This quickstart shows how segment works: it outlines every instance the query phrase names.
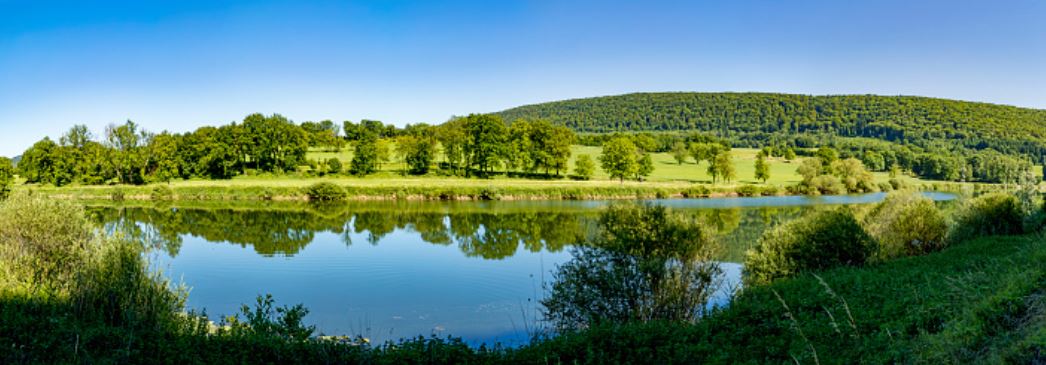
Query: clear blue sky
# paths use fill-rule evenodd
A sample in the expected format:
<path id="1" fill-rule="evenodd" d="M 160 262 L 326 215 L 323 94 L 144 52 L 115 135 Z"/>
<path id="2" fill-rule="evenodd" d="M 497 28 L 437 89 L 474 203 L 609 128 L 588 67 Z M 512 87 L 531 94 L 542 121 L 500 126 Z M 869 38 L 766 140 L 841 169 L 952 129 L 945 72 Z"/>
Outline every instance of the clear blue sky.
<path id="1" fill-rule="evenodd" d="M 1046 1 L 915 1 L 911 0 L 821 1 L 405 1 L 308 2 L 304 1 L 0 1 L 0 155 L 16 155 L 44 136 L 56 138 L 72 124 L 84 123 L 99 135 L 106 124 L 132 119 L 151 131 L 187 131 L 206 124 L 229 123 L 253 112 L 279 112 L 297 121 L 378 119 L 396 124 L 445 121 L 451 115 L 495 111 L 527 103 L 641 91 L 760 91 L 817 94 L 860 93 L 921 95 L 1046 108 Z"/>

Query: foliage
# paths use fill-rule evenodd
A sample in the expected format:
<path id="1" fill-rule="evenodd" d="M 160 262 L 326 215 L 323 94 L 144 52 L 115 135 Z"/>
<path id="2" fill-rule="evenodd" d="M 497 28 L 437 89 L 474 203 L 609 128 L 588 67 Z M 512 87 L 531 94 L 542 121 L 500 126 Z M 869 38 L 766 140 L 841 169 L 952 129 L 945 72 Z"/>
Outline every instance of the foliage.
<path id="1" fill-rule="evenodd" d="M 955 223 L 950 234 L 950 240 L 956 242 L 980 236 L 1022 233 L 1024 217 L 1019 200 L 1013 195 L 1002 193 L 994 193 L 985 195 L 963 202 L 956 213 L 954 219 Z"/>
<path id="2" fill-rule="evenodd" d="M 877 256 L 881 261 L 898 257 L 920 255 L 940 250 L 946 246 L 948 227 L 946 219 L 932 200 L 919 193 L 907 191 L 901 191 L 890 194 L 864 218 L 868 233 L 880 244 Z"/>
<path id="3" fill-rule="evenodd" d="M 612 178 L 616 178 L 623 182 L 626 177 L 631 176 L 638 171 L 638 163 L 636 160 L 636 147 L 632 140 L 626 137 L 617 137 L 606 142 L 603 147 L 602 153 L 599 157 L 602 169 Z"/>
<path id="4" fill-rule="evenodd" d="M 329 158 L 325 163 L 329 174 L 340 174 L 343 168 L 342 164 L 340 160 L 336 158 Z"/>
<path id="5" fill-rule="evenodd" d="M 500 164 L 500 160 L 503 154 L 507 128 L 505 122 L 499 117 L 487 115 L 473 114 L 463 118 L 464 128 L 466 132 L 466 137 L 463 145 L 468 167 L 474 168 L 481 174 L 489 173 Z"/>
<path id="6" fill-rule="evenodd" d="M 740 196 L 745 197 L 750 197 L 760 195 L 760 188 L 757 186 L 749 184 L 744 184 L 746 185 L 742 185 L 736 189 L 736 193 Z"/>
<path id="7" fill-rule="evenodd" d="M 755 179 L 761 180 L 764 184 L 770 177 L 769 165 L 766 160 L 766 154 L 762 153 L 758 153 L 755 165 Z"/>
<path id="8" fill-rule="evenodd" d="M 673 157 L 679 165 L 682 165 L 690 154 L 690 151 L 685 142 L 679 141 L 674 143 L 671 150 Z"/>
<path id="9" fill-rule="evenodd" d="M 350 173 L 359 176 L 363 176 L 371 174 L 377 171 L 379 160 L 379 153 L 377 143 L 377 137 L 371 134 L 365 134 L 360 140 L 356 142 L 353 157 L 350 163 Z"/>
<path id="10" fill-rule="evenodd" d="M 560 101 L 519 107 L 497 113 L 507 120 L 525 119 L 545 119 L 581 132 L 668 131 L 708 131 L 733 140 L 735 146 L 762 147 L 775 140 L 797 147 L 816 147 L 833 136 L 871 138 L 920 149 L 940 148 L 978 150 L 990 148 L 1008 155 L 1022 154 L 1036 159 L 1046 154 L 1046 111 L 991 104 L 906 96 L 845 95 L 819 96 L 760 93 L 637 93 L 631 94 Z"/>
<path id="11" fill-rule="evenodd" d="M 846 158 L 848 159 L 837 160 L 831 163 L 830 169 L 843 185 L 847 192 L 856 193 L 864 193 L 877 191 L 872 174 L 866 170 L 863 164 L 860 160 L 853 158 Z"/>
<path id="12" fill-rule="evenodd" d="M 582 180 L 587 180 L 591 178 L 594 172 L 595 168 L 594 163 L 589 155 L 585 154 L 582 154 L 577 156 L 575 160 L 574 175 L 578 178 Z"/>
<path id="13" fill-rule="evenodd" d="M 397 151 L 407 166 L 407 172 L 414 175 L 423 175 L 428 173 L 436 154 L 436 142 L 432 136 L 414 136 L 408 135 L 400 137 L 397 141 Z"/>
<path id="14" fill-rule="evenodd" d="M 780 278 L 792 276 L 803 272 L 816 271 L 838 266 L 860 266 L 875 252 L 875 242 L 863 229 L 851 212 L 845 208 L 820 211 L 784 224 L 764 233 L 758 244 L 746 253 L 744 265 L 744 279 L 746 284 L 764 284 Z"/>
<path id="15" fill-rule="evenodd" d="M 0 157 L 0 200 L 4 199 L 11 193 L 11 185 L 13 184 L 15 175 L 15 169 L 11 160 L 11 159 L 4 157 Z"/>
<path id="16" fill-rule="evenodd" d="M 648 176 L 653 172 L 654 168 L 653 162 L 650 153 L 643 152 L 637 159 L 636 180 L 641 181 Z"/>
<path id="17" fill-rule="evenodd" d="M 574 249 L 574 260 L 557 268 L 549 296 L 541 301 L 546 310 L 545 318 L 560 330 L 582 329 L 603 322 L 617 323 L 658 320 L 696 321 L 704 311 L 704 305 L 716 287 L 715 279 L 719 272 L 718 265 L 711 261 L 712 254 L 717 247 L 709 229 L 657 205 L 614 205 L 600 216 L 600 232 L 593 243 Z"/>
<path id="18" fill-rule="evenodd" d="M 309 186 L 304 190 L 310 201 L 335 201 L 344 200 L 348 197 L 345 189 L 335 184 L 327 182 L 320 182 Z"/>

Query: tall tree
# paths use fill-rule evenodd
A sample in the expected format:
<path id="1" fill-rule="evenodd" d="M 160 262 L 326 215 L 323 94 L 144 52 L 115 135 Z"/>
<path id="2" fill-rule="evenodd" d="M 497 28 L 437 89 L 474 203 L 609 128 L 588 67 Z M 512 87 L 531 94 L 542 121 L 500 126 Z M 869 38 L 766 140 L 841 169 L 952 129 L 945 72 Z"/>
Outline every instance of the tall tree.
<path id="1" fill-rule="evenodd" d="M 497 166 L 503 153 L 506 128 L 505 124 L 501 118 L 495 116 L 474 114 L 465 118 L 465 126 L 467 137 L 464 149 L 469 162 L 469 166 L 476 168 L 480 173 L 490 173 Z"/>
<path id="2" fill-rule="evenodd" d="M 353 157 L 350 163 L 350 173 L 359 176 L 363 176 L 371 174 L 377 171 L 378 166 L 377 135 L 370 133 L 366 133 L 362 137 L 356 144 Z"/>
<path id="3" fill-rule="evenodd" d="M 673 143 L 672 152 L 673 157 L 679 165 L 683 164 L 690 153 L 690 152 L 685 143 L 681 141 Z"/>
<path id="4" fill-rule="evenodd" d="M 10 193 L 12 185 L 14 181 L 15 171 L 12 160 L 6 157 L 0 157 L 0 200 L 5 199 Z"/>
<path id="5" fill-rule="evenodd" d="M 407 172 L 416 175 L 422 175 L 427 174 L 435 156 L 435 140 L 430 136 L 424 136 L 403 135 L 398 138 L 397 143 L 397 152 L 405 163 Z"/>
<path id="6" fill-rule="evenodd" d="M 143 155 L 140 150 L 144 146 L 144 142 L 148 137 L 147 133 L 139 129 L 138 125 L 129 120 L 121 125 L 110 124 L 106 129 L 106 146 L 113 150 L 109 155 L 111 165 L 119 182 L 125 184 L 137 184 L 143 182 L 143 170 L 146 163 Z"/>
<path id="7" fill-rule="evenodd" d="M 730 182 L 736 177 L 736 171 L 732 161 L 732 155 L 730 151 L 726 150 L 721 150 L 714 159 L 715 171 L 717 172 L 712 176 L 718 175 L 723 181 Z"/>
<path id="8" fill-rule="evenodd" d="M 578 179 L 585 180 L 589 180 L 592 176 L 595 170 L 595 166 L 590 156 L 586 154 L 581 154 L 576 157 L 575 162 L 574 174 Z"/>
<path id="9" fill-rule="evenodd" d="M 770 177 L 769 165 L 766 160 L 766 155 L 760 151 L 757 155 L 755 163 L 755 178 L 762 181 L 763 181 L 764 185 Z"/>
<path id="10" fill-rule="evenodd" d="M 601 154 L 599 158 L 602 169 L 612 178 L 617 178 L 622 182 L 627 177 L 634 175 L 638 168 L 638 164 L 636 160 L 637 148 L 630 138 L 623 136 L 618 136 L 604 143 Z"/>
<path id="11" fill-rule="evenodd" d="M 637 158 L 637 163 L 636 174 L 637 180 L 641 181 L 645 178 L 652 174 L 654 167 L 651 155 L 651 153 L 647 152 L 641 152 Z"/>
<path id="12" fill-rule="evenodd" d="M 177 155 L 180 137 L 171 134 L 165 131 L 153 137 L 147 149 L 149 156 L 150 163 L 147 167 L 148 173 L 154 181 L 158 181 L 169 182 L 180 175 L 180 161 Z"/>

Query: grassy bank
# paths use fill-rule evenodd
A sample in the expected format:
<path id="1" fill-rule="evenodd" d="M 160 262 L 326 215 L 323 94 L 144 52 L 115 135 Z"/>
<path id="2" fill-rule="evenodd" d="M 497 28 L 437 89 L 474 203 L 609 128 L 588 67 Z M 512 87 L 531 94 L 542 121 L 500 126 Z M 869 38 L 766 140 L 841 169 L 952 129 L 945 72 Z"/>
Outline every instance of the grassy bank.
<path id="1" fill-rule="evenodd" d="M 340 177 L 247 177 L 228 180 L 192 180 L 136 186 L 125 185 L 109 186 L 18 186 L 15 190 L 28 190 L 59 198 L 86 200 L 182 200 L 305 201 L 309 199 L 307 188 L 317 183 L 331 183 L 343 189 L 348 200 L 572 200 L 597 199 L 678 198 L 763 195 L 787 195 L 786 186 L 769 184 L 707 184 L 665 181 L 621 182 L 605 180 L 589 181 L 561 180 L 535 180 L 504 178 L 474 179 L 443 177 L 406 177 L 391 175 L 380 175 L 364 178 Z M 911 180 L 907 186 L 925 190 L 959 192 L 991 191 L 1001 189 L 1002 185 L 962 183 L 930 182 Z"/>

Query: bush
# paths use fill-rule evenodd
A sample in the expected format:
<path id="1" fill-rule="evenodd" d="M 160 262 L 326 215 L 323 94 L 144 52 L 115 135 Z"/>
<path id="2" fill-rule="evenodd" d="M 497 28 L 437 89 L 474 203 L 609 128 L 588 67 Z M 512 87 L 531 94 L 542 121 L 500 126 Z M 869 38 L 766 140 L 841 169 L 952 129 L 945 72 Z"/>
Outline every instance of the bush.
<path id="1" fill-rule="evenodd" d="M 501 197 L 501 193 L 499 189 L 492 187 L 486 187 L 481 190 L 478 196 L 479 200 L 499 200 Z"/>
<path id="2" fill-rule="evenodd" d="M 810 180 L 810 189 L 820 194 L 829 195 L 835 195 L 847 193 L 847 189 L 837 177 L 829 175 L 820 175 Z"/>
<path id="3" fill-rule="evenodd" d="M 889 192 L 895 189 L 893 187 L 889 182 L 879 182 L 878 185 L 878 189 L 883 192 Z"/>
<path id="4" fill-rule="evenodd" d="M 1020 202 L 1015 196 L 1003 193 L 992 193 L 964 202 L 956 214 L 955 223 L 950 238 L 954 243 L 979 236 L 1017 234 L 1023 231 L 1024 219 Z"/>
<path id="5" fill-rule="evenodd" d="M 762 196 L 775 196 L 780 194 L 780 189 L 775 185 L 768 185 L 764 187 L 763 186 L 761 193 Z"/>
<path id="6" fill-rule="evenodd" d="M 746 252 L 744 266 L 744 278 L 746 285 L 767 283 L 779 278 L 791 276 L 803 272 L 820 270 L 837 266 L 848 265 L 855 266 L 864 264 L 875 249 L 875 242 L 863 229 L 851 212 L 846 207 L 832 210 L 819 211 L 776 227 L 764 233 L 755 247 Z"/>
<path id="7" fill-rule="evenodd" d="M 305 192 L 310 201 L 335 201 L 344 200 L 347 198 L 347 194 L 345 190 L 339 186 L 335 184 L 327 182 L 321 182 L 312 185 L 306 188 Z"/>
<path id="8" fill-rule="evenodd" d="M 910 186 L 904 181 L 896 178 L 892 178 L 888 182 L 894 190 L 902 190 L 907 188 Z"/>
<path id="9" fill-rule="evenodd" d="M 156 185 L 152 190 L 150 196 L 151 199 L 157 201 L 164 201 L 173 199 L 173 190 L 169 186 L 165 185 Z"/>
<path id="10" fill-rule="evenodd" d="M 888 259 L 903 256 L 919 255 L 939 250 L 945 246 L 948 230 L 948 226 L 945 217 L 938 209 L 932 200 L 918 193 L 913 192 L 901 193 L 890 193 L 884 201 L 875 207 L 868 215 L 865 220 L 868 233 L 879 242 L 879 249 L 877 254 L 880 259 Z"/>
<path id="11" fill-rule="evenodd" d="M 708 197 L 711 193 L 710 189 L 706 186 L 702 185 L 697 185 L 684 190 L 681 194 L 684 198 L 691 198 Z"/>
<path id="12" fill-rule="evenodd" d="M 717 248 L 713 230 L 659 205 L 620 205 L 614 204 L 599 219 L 600 231 L 591 243 L 574 247 L 572 260 L 558 267 L 548 297 L 540 301 L 546 310 L 546 317 L 558 330 L 571 330 L 582 329 L 598 323 L 624 323 L 634 321 L 669 320 L 674 321 L 696 321 L 704 311 L 708 299 L 717 288 L 717 277 L 721 272 L 717 263 L 712 258 Z"/>
<path id="13" fill-rule="evenodd" d="M 753 185 L 743 185 L 736 188 L 736 192 L 739 196 L 746 197 L 750 197 L 755 196 L 760 194 L 760 187 Z"/>
<path id="14" fill-rule="evenodd" d="M 329 158 L 326 162 L 329 174 L 339 174 L 343 171 L 343 166 L 341 162 L 338 158 Z"/>

